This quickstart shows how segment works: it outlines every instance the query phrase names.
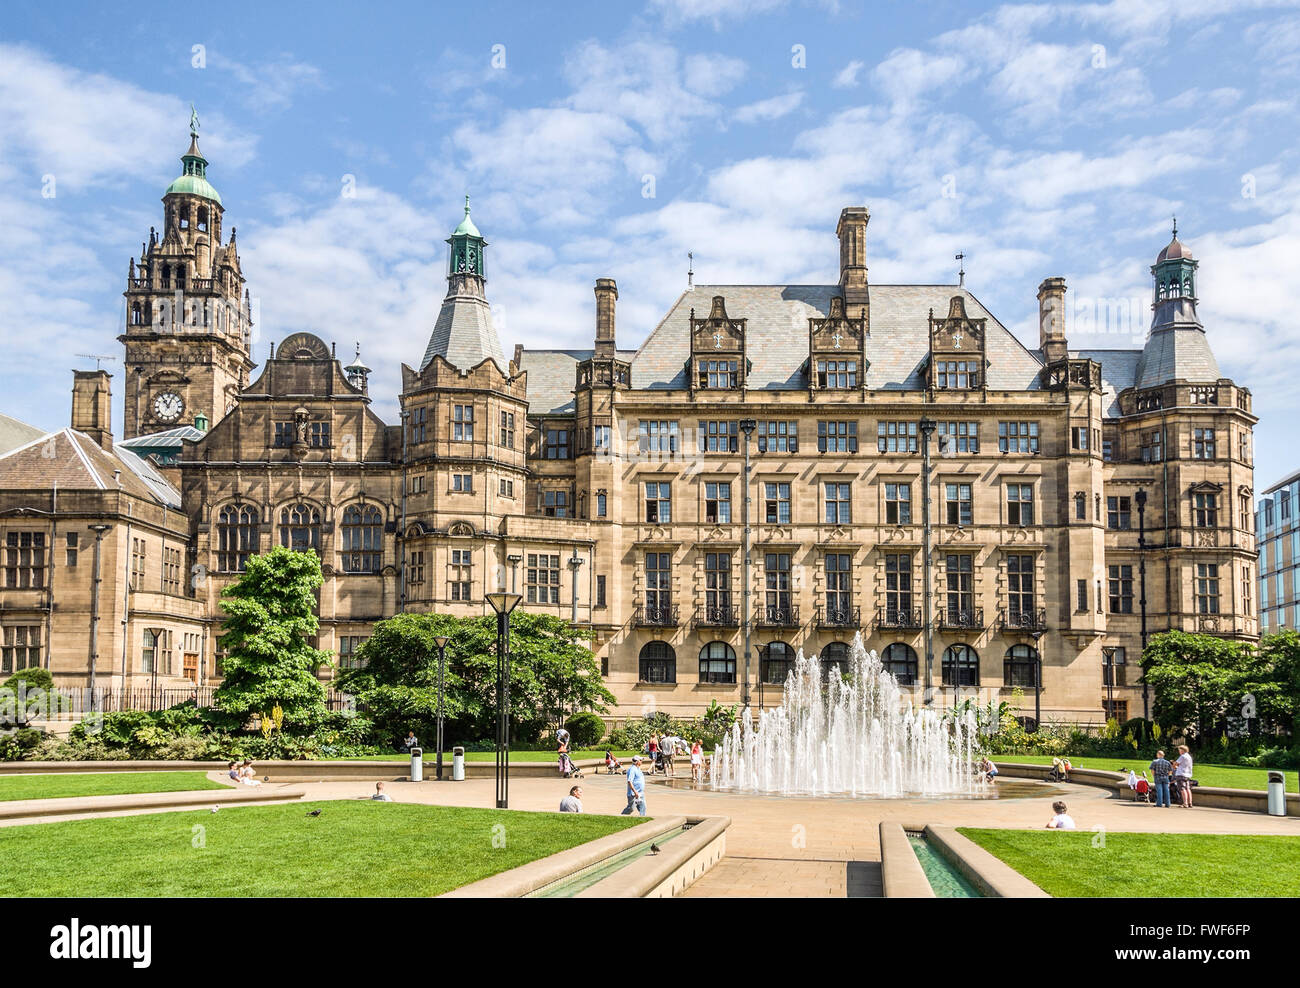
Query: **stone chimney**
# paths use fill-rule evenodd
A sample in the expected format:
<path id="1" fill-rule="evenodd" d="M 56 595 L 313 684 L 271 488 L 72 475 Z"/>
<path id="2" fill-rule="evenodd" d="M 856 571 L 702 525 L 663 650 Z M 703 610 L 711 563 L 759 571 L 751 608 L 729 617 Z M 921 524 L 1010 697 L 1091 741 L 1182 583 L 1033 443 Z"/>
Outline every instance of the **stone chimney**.
<path id="1" fill-rule="evenodd" d="M 601 278 L 596 281 L 594 290 L 596 299 L 596 323 L 595 346 L 596 356 L 605 357 L 614 357 L 616 352 L 616 303 L 618 295 L 615 279 Z"/>
<path id="2" fill-rule="evenodd" d="M 1040 332 L 1040 344 L 1046 363 L 1052 363 L 1066 358 L 1068 354 L 1068 344 L 1065 332 L 1066 298 L 1066 283 L 1063 277 L 1054 277 L 1043 280 L 1038 291 Z"/>
<path id="3" fill-rule="evenodd" d="M 839 285 L 844 295 L 846 306 L 851 309 L 867 304 L 866 230 L 869 220 L 869 211 L 865 206 L 843 208 L 836 230 L 840 246 L 840 266 Z"/>
<path id="4" fill-rule="evenodd" d="M 111 450 L 113 443 L 111 424 L 111 398 L 110 375 L 106 370 L 74 371 L 74 380 L 71 422 L 71 428 L 89 436 L 104 449 Z"/>

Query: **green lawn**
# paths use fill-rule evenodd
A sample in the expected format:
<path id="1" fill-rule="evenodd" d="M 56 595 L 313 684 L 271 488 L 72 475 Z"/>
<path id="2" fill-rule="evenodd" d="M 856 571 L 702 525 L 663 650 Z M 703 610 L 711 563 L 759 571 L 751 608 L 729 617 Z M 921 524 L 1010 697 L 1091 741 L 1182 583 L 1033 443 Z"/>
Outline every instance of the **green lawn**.
<path id="1" fill-rule="evenodd" d="M 510 762 L 554 762 L 557 758 L 556 751 L 526 751 L 510 750 Z M 401 761 L 405 762 L 409 761 L 409 755 L 404 753 L 388 753 L 376 755 L 359 756 L 355 759 L 322 759 L 333 760 Z M 584 749 L 571 752 L 571 756 L 575 761 L 588 760 L 594 758 L 603 760 L 605 749 Z M 496 755 L 492 750 L 487 752 L 465 752 L 466 762 L 494 762 Z M 436 760 L 436 752 L 425 750 L 422 757 L 426 767 Z M 631 759 L 632 752 L 619 750 L 612 753 L 621 760 Z M 451 751 L 446 751 L 444 755 L 444 764 L 450 765 L 452 757 Z"/>
<path id="2" fill-rule="evenodd" d="M 354 800 L 312 802 L 153 814 L 0 828 L 0 894 L 8 896 L 146 897 L 259 896 L 431 896 L 643 822 L 644 818 L 474 809 Z M 322 810 L 318 818 L 306 816 L 313 808 Z"/>
<path id="3" fill-rule="evenodd" d="M 172 792 L 223 789 L 227 787 L 209 780 L 203 771 L 161 771 L 157 772 L 117 772 L 64 774 L 60 773 L 0 776 L 0 801 L 88 796 Z"/>
<path id="4" fill-rule="evenodd" d="M 1300 886 L 1300 837 L 1167 834 L 1073 831 L 1026 831 L 959 828 L 959 832 L 989 851 L 1055 897 L 1292 897 Z M 1093 846 L 1104 837 L 1104 845 Z"/>
<path id="5" fill-rule="evenodd" d="M 1207 764 L 1196 761 L 1194 765 L 1194 776 L 1201 785 L 1207 786 L 1253 790 L 1266 790 L 1268 769 L 1248 767 Z M 1114 771 L 1131 768 L 1139 774 L 1148 767 L 1154 756 L 1154 749 L 1150 754 L 1131 758 L 1098 757 L 1094 758 L 1070 758 L 1072 767 Z M 993 762 L 1042 764 L 1050 767 L 1052 756 L 1018 755 L 993 756 Z M 1300 792 L 1297 784 L 1300 779 L 1300 774 L 1294 769 L 1284 769 L 1287 792 Z M 1146 777 L 1151 778 L 1149 770 Z"/>

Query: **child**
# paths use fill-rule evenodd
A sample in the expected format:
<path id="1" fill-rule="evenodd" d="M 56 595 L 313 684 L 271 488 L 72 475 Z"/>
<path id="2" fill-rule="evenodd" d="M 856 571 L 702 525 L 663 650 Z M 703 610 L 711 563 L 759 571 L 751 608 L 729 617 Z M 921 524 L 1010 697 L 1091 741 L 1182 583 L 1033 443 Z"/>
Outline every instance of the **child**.
<path id="1" fill-rule="evenodd" d="M 1065 802 L 1060 800 L 1053 802 L 1052 807 L 1055 814 L 1046 826 L 1046 829 L 1075 830 L 1076 826 L 1075 822 L 1067 813 L 1067 806 Z"/>

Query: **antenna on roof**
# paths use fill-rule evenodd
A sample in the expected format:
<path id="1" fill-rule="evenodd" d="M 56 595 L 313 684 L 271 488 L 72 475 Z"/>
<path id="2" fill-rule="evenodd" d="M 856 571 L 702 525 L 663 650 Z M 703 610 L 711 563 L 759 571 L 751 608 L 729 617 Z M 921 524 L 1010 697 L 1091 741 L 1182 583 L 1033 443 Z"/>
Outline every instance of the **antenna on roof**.
<path id="1" fill-rule="evenodd" d="M 688 252 L 688 291 L 693 290 L 694 286 L 693 283 L 693 252 Z"/>
<path id="2" fill-rule="evenodd" d="M 96 361 L 96 370 L 102 369 L 101 365 L 103 361 L 116 361 L 117 357 L 112 355 L 92 354 L 76 354 L 76 356 L 86 359 L 92 359 Z"/>
<path id="3" fill-rule="evenodd" d="M 964 287 L 964 257 L 966 256 L 964 252 L 960 252 L 955 255 L 955 259 L 959 260 L 959 287 Z"/>

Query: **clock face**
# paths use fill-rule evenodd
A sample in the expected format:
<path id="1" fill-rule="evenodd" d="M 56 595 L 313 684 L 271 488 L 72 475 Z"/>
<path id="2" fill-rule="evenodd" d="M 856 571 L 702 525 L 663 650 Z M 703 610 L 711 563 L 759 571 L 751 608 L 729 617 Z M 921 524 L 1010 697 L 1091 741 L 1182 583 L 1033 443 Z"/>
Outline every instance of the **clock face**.
<path id="1" fill-rule="evenodd" d="M 162 392 L 155 397 L 153 403 L 153 409 L 158 419 L 165 422 L 174 422 L 179 418 L 184 408 L 183 399 L 177 394 L 173 392 Z"/>

